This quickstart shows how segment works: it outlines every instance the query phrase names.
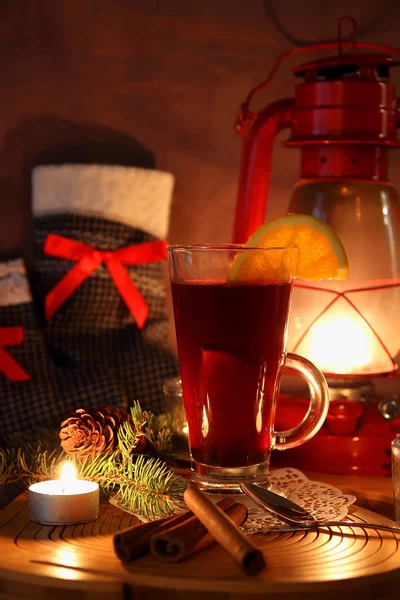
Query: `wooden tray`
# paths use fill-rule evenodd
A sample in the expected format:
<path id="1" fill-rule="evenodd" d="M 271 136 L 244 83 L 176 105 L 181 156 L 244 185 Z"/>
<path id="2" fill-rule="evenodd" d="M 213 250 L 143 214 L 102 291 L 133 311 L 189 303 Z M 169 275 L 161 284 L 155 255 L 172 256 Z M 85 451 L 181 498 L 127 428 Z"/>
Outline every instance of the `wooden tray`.
<path id="1" fill-rule="evenodd" d="M 260 597 L 285 599 L 333 598 L 342 600 L 364 596 L 362 598 L 400 598 L 400 536 L 382 532 L 355 530 L 345 527 L 315 532 L 275 533 L 251 538 L 264 551 L 268 567 L 261 576 L 253 578 L 244 576 L 226 552 L 217 545 L 179 564 L 167 565 L 159 563 L 149 555 L 123 567 L 113 552 L 112 534 L 135 523 L 135 518 L 108 504 L 101 507 L 100 515 L 95 523 L 66 527 L 41 526 L 30 521 L 27 495 L 23 494 L 0 512 L 0 599 L 37 598 L 63 600 L 64 598 L 109 599 L 188 598 L 252 598 Z M 392 520 L 360 507 L 355 507 L 351 515 L 355 520 L 374 521 L 393 524 Z"/>

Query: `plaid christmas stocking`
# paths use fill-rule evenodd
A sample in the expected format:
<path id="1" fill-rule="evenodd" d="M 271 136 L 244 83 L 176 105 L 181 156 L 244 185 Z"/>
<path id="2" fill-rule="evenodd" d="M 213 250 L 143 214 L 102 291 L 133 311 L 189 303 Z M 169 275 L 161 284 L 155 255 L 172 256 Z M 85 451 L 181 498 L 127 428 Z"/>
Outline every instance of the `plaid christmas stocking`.
<path id="1" fill-rule="evenodd" d="M 29 433 L 41 428 L 56 428 L 69 412 L 81 405 L 86 406 L 88 398 L 84 396 L 82 382 L 69 372 L 69 377 L 64 376 L 65 372 L 56 368 L 47 353 L 44 339 L 37 322 L 23 260 L 19 259 L 0 263 L 0 440 L 4 442 L 4 436 L 19 431 Z M 121 395 L 116 386 L 111 398 L 118 402 Z M 68 386 L 61 385 L 64 377 L 68 382 Z"/>
<path id="2" fill-rule="evenodd" d="M 167 232 L 173 177 L 167 173 L 130 167 L 65 165 L 36 167 L 33 174 L 33 203 L 35 219 L 37 269 L 40 295 L 43 300 L 46 316 L 46 336 L 48 344 L 61 362 L 79 366 L 82 371 L 96 366 L 109 372 L 121 386 L 130 405 L 138 398 L 143 408 L 159 411 L 162 403 L 162 387 L 165 380 L 178 374 L 177 358 L 168 350 L 168 322 L 165 303 L 164 273 L 166 256 L 164 239 Z"/>

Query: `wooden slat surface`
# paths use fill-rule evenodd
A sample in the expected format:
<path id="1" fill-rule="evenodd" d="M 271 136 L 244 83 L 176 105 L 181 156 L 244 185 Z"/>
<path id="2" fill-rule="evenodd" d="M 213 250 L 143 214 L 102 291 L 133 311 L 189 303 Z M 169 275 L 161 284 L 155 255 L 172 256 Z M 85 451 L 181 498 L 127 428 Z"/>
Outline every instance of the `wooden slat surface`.
<path id="1" fill-rule="evenodd" d="M 255 578 L 245 577 L 226 552 L 217 545 L 179 564 L 168 565 L 160 564 L 151 556 L 142 557 L 128 566 L 121 565 L 114 553 L 112 545 L 112 534 L 135 523 L 135 518 L 110 505 L 102 505 L 100 515 L 95 523 L 68 527 L 41 526 L 30 521 L 27 495 L 23 494 L 0 512 L 0 598 L 68 598 L 148 598 L 181 598 L 190 593 L 190 598 L 201 598 L 207 592 L 207 598 L 244 598 L 261 597 L 286 599 L 317 598 L 349 598 L 361 595 L 365 598 L 397 598 L 395 589 L 400 589 L 400 536 L 374 531 L 352 530 L 346 527 L 323 531 L 287 533 L 253 537 L 257 545 L 263 549 L 268 565 L 264 573 Z M 356 520 L 392 522 L 387 518 L 357 506 L 351 516 Z M 370 494 L 390 511 L 390 481 Z M 363 489 L 363 497 L 367 499 L 368 491 Z"/>

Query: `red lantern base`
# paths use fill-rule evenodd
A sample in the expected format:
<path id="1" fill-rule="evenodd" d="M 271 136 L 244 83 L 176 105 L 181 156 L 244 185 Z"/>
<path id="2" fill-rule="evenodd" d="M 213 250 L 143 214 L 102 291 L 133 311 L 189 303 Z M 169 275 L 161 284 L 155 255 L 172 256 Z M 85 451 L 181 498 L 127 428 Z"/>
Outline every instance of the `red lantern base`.
<path id="1" fill-rule="evenodd" d="M 290 466 L 304 470 L 336 474 L 353 474 L 369 476 L 391 476 L 391 442 L 400 432 L 400 417 L 390 421 L 384 419 L 378 409 L 378 399 L 369 402 L 355 402 L 348 400 L 337 400 L 331 401 L 329 412 L 323 427 L 311 440 L 300 446 L 285 452 L 274 452 L 272 458 L 272 467 Z M 301 421 L 307 410 L 308 400 L 293 396 L 281 395 L 278 402 L 276 425 L 277 431 L 283 431 L 292 427 Z"/>

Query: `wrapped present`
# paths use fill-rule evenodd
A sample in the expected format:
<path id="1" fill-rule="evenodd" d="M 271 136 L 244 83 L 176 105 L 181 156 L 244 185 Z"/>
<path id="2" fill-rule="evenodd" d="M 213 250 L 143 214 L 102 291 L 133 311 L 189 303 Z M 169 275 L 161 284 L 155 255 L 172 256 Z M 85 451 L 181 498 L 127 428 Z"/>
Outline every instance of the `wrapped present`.
<path id="1" fill-rule="evenodd" d="M 165 276 L 166 241 L 173 183 L 170 173 L 130 167 L 85 165 L 39 166 L 33 171 L 33 203 L 36 237 L 36 266 L 38 277 L 38 293 L 43 303 L 46 319 L 46 341 L 62 362 L 83 366 L 100 365 L 110 372 L 122 388 L 129 404 L 138 399 L 144 408 L 156 411 L 161 407 L 163 382 L 178 373 L 177 357 L 168 349 L 168 319 L 166 307 Z"/>

